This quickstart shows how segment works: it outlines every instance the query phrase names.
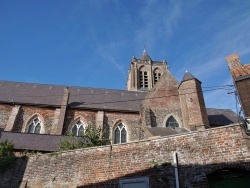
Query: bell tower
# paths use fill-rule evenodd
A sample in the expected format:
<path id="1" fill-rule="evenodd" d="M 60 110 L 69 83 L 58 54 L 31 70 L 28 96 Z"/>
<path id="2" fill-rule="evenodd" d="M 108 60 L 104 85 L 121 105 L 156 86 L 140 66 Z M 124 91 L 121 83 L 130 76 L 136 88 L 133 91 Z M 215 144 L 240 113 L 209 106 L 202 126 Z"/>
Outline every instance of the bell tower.
<path id="1" fill-rule="evenodd" d="M 134 57 L 132 58 L 130 66 L 128 73 L 127 86 L 127 90 L 130 91 L 147 91 L 151 90 L 160 78 L 164 71 L 166 71 L 167 67 L 167 63 L 164 59 L 162 62 L 158 61 L 153 61 L 147 53 L 145 49 L 144 50 L 141 57 L 141 58 L 138 59 Z"/>

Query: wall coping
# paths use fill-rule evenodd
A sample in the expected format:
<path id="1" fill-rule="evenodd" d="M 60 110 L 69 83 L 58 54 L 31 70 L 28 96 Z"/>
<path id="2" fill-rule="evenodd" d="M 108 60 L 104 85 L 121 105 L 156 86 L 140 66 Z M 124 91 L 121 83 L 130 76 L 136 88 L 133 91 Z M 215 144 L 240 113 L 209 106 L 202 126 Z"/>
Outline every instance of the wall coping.
<path id="1" fill-rule="evenodd" d="M 218 127 L 205 129 L 203 130 L 188 132 L 177 134 L 167 136 L 151 138 L 152 139 L 147 139 L 135 141 L 133 141 L 125 143 L 117 144 L 113 144 L 101 146 L 94 147 L 84 148 L 79 149 L 55 152 L 53 152 L 54 155 L 66 153 L 72 153 L 80 151 L 96 149 L 101 148 L 109 148 L 118 147 L 123 145 L 127 145 L 137 143 L 152 141 L 163 140 L 175 137 L 179 137 L 191 135 L 198 134 L 202 132 L 212 131 L 221 129 L 225 129 L 234 127 L 238 127 L 242 124 L 235 123 L 237 124 L 233 124 L 225 126 Z M 35 155 L 29 157 L 31 158 L 35 157 L 40 156 L 52 155 L 52 153 L 46 153 L 44 154 L 38 153 Z"/>

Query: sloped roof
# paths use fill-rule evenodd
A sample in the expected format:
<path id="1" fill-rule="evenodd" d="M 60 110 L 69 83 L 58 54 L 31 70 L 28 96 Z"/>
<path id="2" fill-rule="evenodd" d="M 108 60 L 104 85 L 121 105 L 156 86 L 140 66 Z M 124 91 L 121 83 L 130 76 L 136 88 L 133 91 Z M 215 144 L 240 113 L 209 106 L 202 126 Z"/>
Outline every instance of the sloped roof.
<path id="1" fill-rule="evenodd" d="M 231 74 L 233 77 L 233 78 L 237 78 L 248 75 L 250 74 L 250 64 L 245 64 L 247 65 L 243 65 L 236 68 L 230 70 Z"/>
<path id="2" fill-rule="evenodd" d="M 147 53 L 145 49 L 144 49 L 141 59 L 142 60 L 152 61 L 150 57 Z"/>
<path id="3" fill-rule="evenodd" d="M 69 86 L 69 99 L 68 106 L 76 108 L 101 109 L 105 110 L 126 111 L 139 111 L 141 103 L 141 101 L 145 98 L 146 92 L 140 92 L 121 90 L 104 89 L 96 88 L 77 87 Z M 5 103 L 27 104 L 34 105 L 40 105 L 57 106 L 61 105 L 64 89 L 68 86 L 62 86 L 45 84 L 25 83 L 18 82 L 0 81 L 0 102 Z"/>
<path id="4" fill-rule="evenodd" d="M 21 133 L 5 132 L 0 132 L 0 142 L 7 140 L 12 142 L 14 145 L 14 149 L 23 150 L 45 151 L 49 152 L 54 151 L 56 151 L 60 145 L 61 141 L 64 140 L 69 139 L 69 137 L 65 136 L 52 135 L 36 134 Z"/>
<path id="5" fill-rule="evenodd" d="M 185 72 L 187 73 L 185 73 L 181 82 L 182 84 L 182 82 L 190 80 L 195 79 L 200 82 L 199 80 L 190 73 L 187 71 Z"/>
<path id="6" fill-rule="evenodd" d="M 238 123 L 238 117 L 236 113 L 231 110 L 227 109 L 222 109 L 206 108 L 209 121 L 211 127 L 215 126 L 222 126 L 227 125 L 234 124 Z"/>

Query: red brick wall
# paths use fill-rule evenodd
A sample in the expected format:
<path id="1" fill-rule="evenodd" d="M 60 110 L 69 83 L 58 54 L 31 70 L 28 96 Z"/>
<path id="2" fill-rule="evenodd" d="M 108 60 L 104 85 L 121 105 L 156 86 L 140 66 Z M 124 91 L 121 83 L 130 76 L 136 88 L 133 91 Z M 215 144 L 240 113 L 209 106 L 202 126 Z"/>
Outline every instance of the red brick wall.
<path id="1" fill-rule="evenodd" d="M 179 159 L 179 171 L 181 187 L 208 187 L 207 175 L 219 169 L 227 167 L 236 167 L 250 170 L 250 154 L 249 150 L 250 144 L 250 139 L 243 138 L 240 126 L 228 126 L 214 129 L 207 129 L 203 131 L 183 134 L 176 136 L 171 136 L 158 139 L 141 141 L 118 145 L 70 151 L 69 152 L 59 153 L 53 155 L 49 154 L 34 156 L 30 158 L 24 175 L 23 182 L 27 182 L 27 186 L 36 188 L 48 186 L 52 187 L 118 187 L 119 179 L 127 177 L 135 177 L 148 176 L 150 179 L 150 187 L 174 187 L 175 181 L 173 162 L 173 152 L 177 152 Z M 159 166 L 154 168 L 154 164 Z"/>
<path id="2" fill-rule="evenodd" d="M 241 80 L 235 82 L 242 105 L 244 112 L 246 117 L 250 117 L 250 78 L 245 79 Z"/>
<path id="3" fill-rule="evenodd" d="M 180 99 L 181 103 L 182 112 L 184 124 L 184 127 L 190 130 L 198 130 L 199 128 L 204 129 L 204 125 L 209 125 L 205 104 L 201 87 L 201 84 L 196 80 L 194 79 L 182 82 L 179 88 Z"/>
<path id="4" fill-rule="evenodd" d="M 55 108 L 42 108 L 30 106 L 21 106 L 20 112 L 19 113 L 15 124 L 13 128 L 13 131 L 16 132 L 21 132 L 24 127 L 25 127 L 27 122 L 33 115 L 38 114 L 43 118 L 44 122 L 43 122 L 44 124 L 45 134 L 50 134 L 54 117 L 55 112 Z"/>

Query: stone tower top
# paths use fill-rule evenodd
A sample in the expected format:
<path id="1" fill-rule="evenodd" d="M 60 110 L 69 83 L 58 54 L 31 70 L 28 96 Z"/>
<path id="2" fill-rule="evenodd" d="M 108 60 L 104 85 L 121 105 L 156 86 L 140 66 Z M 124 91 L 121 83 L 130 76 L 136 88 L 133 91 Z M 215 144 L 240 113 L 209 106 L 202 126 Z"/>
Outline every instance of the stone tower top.
<path id="1" fill-rule="evenodd" d="M 152 61 L 150 57 L 147 53 L 145 49 L 145 47 L 142 55 L 141 60 Z"/>
<path id="2" fill-rule="evenodd" d="M 165 60 L 161 62 L 159 61 L 153 61 L 148 54 L 144 48 L 142 55 L 140 59 L 135 58 L 134 55 L 131 61 L 130 68 L 128 74 L 127 86 L 127 90 L 132 91 L 147 91 L 151 90 L 160 78 L 164 71 L 166 71 L 167 67 L 166 68 L 167 63 Z"/>

